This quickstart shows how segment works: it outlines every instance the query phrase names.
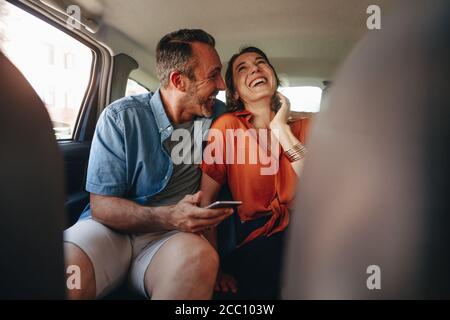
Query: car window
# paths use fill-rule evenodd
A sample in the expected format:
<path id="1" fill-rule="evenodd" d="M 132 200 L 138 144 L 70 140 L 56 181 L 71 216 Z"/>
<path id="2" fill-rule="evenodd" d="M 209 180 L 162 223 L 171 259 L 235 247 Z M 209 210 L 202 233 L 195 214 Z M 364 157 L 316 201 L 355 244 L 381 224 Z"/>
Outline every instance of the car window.
<path id="1" fill-rule="evenodd" d="M 75 126 L 91 76 L 91 69 L 93 61 L 93 53 L 89 47 L 53 26 L 41 20 L 29 13 L 7 2 L 4 7 L 3 27 L 4 37 L 3 51 L 28 80 L 45 104 L 53 124 L 55 133 L 57 139 L 72 139 Z"/>
<path id="2" fill-rule="evenodd" d="M 320 111 L 320 106 L 322 93 L 322 89 L 318 87 L 312 86 L 298 86 L 296 87 L 280 87 L 279 91 L 287 97 L 290 101 L 292 111 L 305 112 L 313 112 L 315 113 Z"/>

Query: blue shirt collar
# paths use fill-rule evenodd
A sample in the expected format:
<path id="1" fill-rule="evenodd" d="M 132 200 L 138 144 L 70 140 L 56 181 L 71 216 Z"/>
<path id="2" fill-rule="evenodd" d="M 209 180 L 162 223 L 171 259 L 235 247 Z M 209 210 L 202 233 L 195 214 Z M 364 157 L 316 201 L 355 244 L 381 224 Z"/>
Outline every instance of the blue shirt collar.
<path id="1" fill-rule="evenodd" d="M 150 106 L 153 112 L 158 128 L 158 130 L 161 135 L 161 140 L 165 140 L 166 137 L 163 138 L 163 136 L 170 135 L 170 134 L 173 129 L 172 125 L 167 115 L 163 104 L 161 98 L 160 94 L 160 90 L 158 89 L 153 95 L 150 100 Z M 163 133 L 168 132 L 168 134 L 169 135 Z"/>

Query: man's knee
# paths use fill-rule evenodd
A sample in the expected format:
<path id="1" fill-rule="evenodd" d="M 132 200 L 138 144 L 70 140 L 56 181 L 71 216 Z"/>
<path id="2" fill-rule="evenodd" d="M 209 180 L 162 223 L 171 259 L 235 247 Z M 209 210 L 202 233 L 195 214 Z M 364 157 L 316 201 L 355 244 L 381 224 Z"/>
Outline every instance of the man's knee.
<path id="1" fill-rule="evenodd" d="M 183 238 L 178 241 L 176 248 L 177 256 L 180 266 L 184 271 L 188 270 L 196 274 L 201 278 L 210 277 L 216 278 L 219 265 L 219 257 L 217 252 L 208 241 L 194 234 L 182 234 Z"/>
<path id="2" fill-rule="evenodd" d="M 66 290 L 68 299 L 94 299 L 96 294 L 95 278 L 93 265 L 88 256 L 77 246 L 71 243 L 65 242 L 64 247 L 66 271 Z"/>
<path id="3" fill-rule="evenodd" d="M 119 285 L 126 274 L 128 270 L 132 256 L 132 245 L 128 236 L 117 232 L 98 222 L 92 219 L 80 221 L 68 229 L 64 231 L 66 262 L 67 265 L 73 265 L 80 268 L 81 278 L 81 289 L 77 289 L 69 290 L 69 297 L 78 297 L 86 299 L 91 298 L 100 297 L 106 294 Z"/>
<path id="4" fill-rule="evenodd" d="M 212 295 L 217 274 L 219 262 L 219 258 L 215 249 L 210 245 L 208 241 L 195 234 L 185 233 L 180 233 L 168 240 L 158 252 L 147 270 L 145 277 L 145 284 L 148 294 L 154 299 L 210 299 Z"/>
<path id="5" fill-rule="evenodd" d="M 214 281 L 217 274 L 219 263 L 219 258 L 215 249 L 211 246 L 207 240 L 195 234 L 185 233 L 179 233 L 168 241 L 160 250 L 155 257 L 148 270 L 149 279 L 154 279 L 150 282 L 156 283 L 167 280 L 166 278 L 173 278 L 175 274 L 177 278 L 184 283 L 209 283 Z"/>

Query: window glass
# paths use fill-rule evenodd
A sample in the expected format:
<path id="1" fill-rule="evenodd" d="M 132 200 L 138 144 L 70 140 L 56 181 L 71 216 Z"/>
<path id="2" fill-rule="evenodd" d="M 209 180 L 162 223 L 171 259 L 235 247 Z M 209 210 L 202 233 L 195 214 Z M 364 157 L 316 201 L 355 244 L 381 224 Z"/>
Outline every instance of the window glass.
<path id="1" fill-rule="evenodd" d="M 145 93 L 149 92 L 149 90 L 143 86 L 139 84 L 139 83 L 132 79 L 128 79 L 125 96 L 127 96 Z"/>
<path id="2" fill-rule="evenodd" d="M 226 94 L 224 90 L 220 91 L 219 91 L 216 97 L 219 100 L 224 101 L 222 102 L 226 103 Z"/>
<path id="3" fill-rule="evenodd" d="M 290 101 L 292 111 L 305 112 L 319 112 L 322 92 L 322 88 L 311 86 L 300 86 L 298 87 L 280 87 L 279 91 L 287 97 Z"/>
<path id="4" fill-rule="evenodd" d="M 84 96 L 89 84 L 93 54 L 91 49 L 82 43 L 65 33 L 25 11 L 9 3 L 5 3 L 4 8 L 3 26 L 4 40 L 2 49 L 5 54 L 23 74 L 44 102 L 51 118 L 57 139 L 71 139 Z"/>

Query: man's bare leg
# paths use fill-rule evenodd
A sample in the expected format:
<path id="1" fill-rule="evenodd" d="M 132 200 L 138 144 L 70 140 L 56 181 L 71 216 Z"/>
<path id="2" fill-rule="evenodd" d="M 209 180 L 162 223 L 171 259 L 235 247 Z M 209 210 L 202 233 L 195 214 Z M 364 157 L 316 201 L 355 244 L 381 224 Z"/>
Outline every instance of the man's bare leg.
<path id="1" fill-rule="evenodd" d="M 215 249 L 211 246 L 207 240 L 195 234 L 185 233 L 179 233 L 171 238 L 161 247 L 152 260 L 145 274 L 145 283 L 147 292 L 152 299 L 211 299 L 217 274 L 219 263 L 219 258 Z"/>
<path id="2" fill-rule="evenodd" d="M 66 270 L 68 266 L 73 265 L 80 267 L 81 284 L 81 289 L 70 289 L 66 288 L 67 298 L 71 300 L 74 299 L 95 299 L 96 295 L 95 275 L 94 271 L 93 266 L 89 258 L 80 248 L 75 245 L 71 243 L 65 242 L 64 244 L 65 260 Z M 69 275 L 71 274 L 66 274 L 66 282 Z"/>

